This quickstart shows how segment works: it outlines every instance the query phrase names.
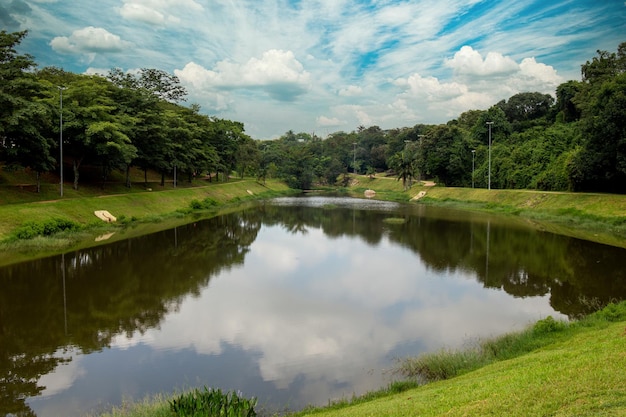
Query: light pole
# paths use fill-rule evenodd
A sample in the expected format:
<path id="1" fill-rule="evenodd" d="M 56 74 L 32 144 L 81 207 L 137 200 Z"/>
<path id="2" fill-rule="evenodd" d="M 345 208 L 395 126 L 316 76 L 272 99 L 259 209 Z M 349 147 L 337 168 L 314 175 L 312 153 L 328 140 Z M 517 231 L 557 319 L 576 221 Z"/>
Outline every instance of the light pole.
<path id="1" fill-rule="evenodd" d="M 474 182 L 475 160 L 475 154 L 476 150 L 474 149 L 470 152 L 472 152 L 472 188 L 474 188 Z"/>
<path id="2" fill-rule="evenodd" d="M 418 182 L 421 186 L 421 177 L 423 154 L 422 140 L 425 136 L 424 134 L 421 134 L 417 135 L 419 139 L 419 151 L 418 172 Z"/>
<path id="3" fill-rule="evenodd" d="M 493 122 L 494 121 L 490 121 L 485 123 L 489 126 L 489 141 L 488 170 L 488 188 L 490 191 L 491 187 L 491 141 L 492 143 L 491 136 L 491 129 Z"/>
<path id="4" fill-rule="evenodd" d="M 63 176 L 63 113 L 62 115 L 63 107 L 63 91 L 67 89 L 66 87 L 58 86 L 58 88 L 60 91 L 60 137 L 59 141 L 60 151 L 60 159 L 59 163 L 60 167 L 60 196 L 63 197 L 63 181 L 64 183 Z"/>

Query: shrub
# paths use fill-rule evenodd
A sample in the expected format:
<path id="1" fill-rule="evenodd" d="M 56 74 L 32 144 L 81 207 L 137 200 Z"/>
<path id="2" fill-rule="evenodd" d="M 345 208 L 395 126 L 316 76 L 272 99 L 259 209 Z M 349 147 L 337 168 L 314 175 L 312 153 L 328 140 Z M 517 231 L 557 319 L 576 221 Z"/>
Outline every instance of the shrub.
<path id="1" fill-rule="evenodd" d="M 210 389 L 205 386 L 203 392 L 197 389 L 181 395 L 169 401 L 171 411 L 177 416 L 184 417 L 255 417 L 256 413 L 254 409 L 257 401 L 254 397 L 250 399 L 244 398 L 240 393 L 232 392 L 223 393 L 220 389 Z"/>
<path id="2" fill-rule="evenodd" d="M 25 240 L 34 238 L 38 236 L 50 236 L 63 231 L 73 231 L 81 229 L 79 225 L 69 220 L 57 218 L 53 218 L 40 222 L 35 222 L 33 221 L 25 223 L 13 233 L 17 239 Z"/>
<path id="3" fill-rule="evenodd" d="M 190 208 L 193 210 L 206 210 L 217 206 L 218 202 L 208 197 L 201 201 L 193 199 L 190 203 Z"/>
<path id="4" fill-rule="evenodd" d="M 541 335 L 542 334 L 558 332 L 566 329 L 568 325 L 564 322 L 555 320 L 552 316 L 549 316 L 544 319 L 537 321 L 533 328 L 533 333 L 537 335 Z"/>
<path id="5" fill-rule="evenodd" d="M 622 301 L 621 303 L 613 303 L 609 304 L 603 309 L 595 313 L 595 315 L 598 318 L 603 319 L 609 322 L 615 322 L 622 321 L 626 320 L 626 301 Z"/>

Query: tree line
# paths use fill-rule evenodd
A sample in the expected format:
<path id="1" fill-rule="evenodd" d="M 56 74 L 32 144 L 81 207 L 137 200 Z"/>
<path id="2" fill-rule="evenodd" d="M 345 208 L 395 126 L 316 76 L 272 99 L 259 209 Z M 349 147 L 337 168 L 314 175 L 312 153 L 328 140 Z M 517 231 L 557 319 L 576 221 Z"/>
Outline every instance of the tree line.
<path id="1" fill-rule="evenodd" d="M 179 103 L 185 101 L 186 91 L 180 84 L 178 78 L 160 70 L 144 68 L 132 75 L 113 68 L 106 76 L 77 74 L 53 67 L 37 69 L 32 56 L 17 54 L 16 48 L 28 32 L 8 33 L 3 30 L 0 34 L 0 154 L 0 161 L 6 168 L 17 167 L 29 168 L 38 174 L 57 170 L 61 162 L 71 169 L 74 189 L 78 188 L 82 165 L 98 166 L 102 173 L 102 182 L 106 181 L 112 170 L 126 171 L 126 183 L 130 186 L 128 173 L 131 166 L 161 173 L 161 184 L 174 172 L 189 180 L 196 175 L 209 172 L 227 177 L 235 168 L 238 160 L 243 160 L 238 154 L 256 146 L 255 142 L 246 134 L 242 123 L 200 114 L 200 107 L 196 105 L 185 107 Z M 63 162 L 61 158 L 61 134 L 63 149 Z"/>
<path id="2" fill-rule="evenodd" d="M 445 124 L 432 125 L 420 124 L 410 127 L 384 130 L 376 126 L 360 127 L 354 132 L 335 132 L 324 140 L 314 135 L 289 131 L 278 140 L 261 142 L 261 167 L 269 172 L 274 171 L 294 187 L 306 188 L 315 182 L 333 183 L 347 172 L 372 175 L 382 172 L 390 172 L 409 187 L 413 181 L 428 178 L 449 186 L 513 189 L 533 189 L 559 191 L 592 191 L 626 193 L 626 42 L 620 44 L 616 53 L 597 51 L 597 56 L 581 65 L 581 81 L 567 81 L 556 88 L 555 96 L 534 92 L 523 92 L 496 103 L 487 110 L 469 110 Z"/>
<path id="3" fill-rule="evenodd" d="M 74 187 L 78 188 L 81 165 L 99 166 L 104 182 L 112 170 L 126 171 L 126 183 L 130 187 L 129 172 L 131 167 L 160 172 L 162 186 L 167 178 L 182 177 L 190 181 L 195 175 L 211 174 L 226 179 L 232 174 L 254 176 L 261 181 L 269 177 L 280 178 L 293 188 L 306 189 L 317 184 L 333 185 L 348 180 L 348 172 L 375 176 L 386 172 L 402 180 L 407 188 L 415 181 L 427 178 L 448 186 L 615 192 L 626 193 L 626 42 L 619 45 L 616 53 L 602 51 L 581 66 L 581 81 L 567 81 L 556 88 L 555 96 L 534 92 L 523 92 L 496 103 L 487 110 L 469 110 L 447 123 L 434 125 L 425 124 L 385 130 L 377 126 L 360 126 L 353 132 L 333 132 L 325 138 L 312 134 L 290 130 L 275 140 L 254 140 L 246 134 L 242 123 L 201 114 L 199 105 L 182 106 L 187 94 L 176 77 L 160 70 L 144 68 L 132 75 L 113 68 L 106 76 L 75 74 L 53 67 L 38 69 L 32 56 L 17 53 L 16 48 L 28 32 L 1 33 L 0 40 L 0 163 L 6 167 L 27 167 L 36 173 L 57 172 L 60 162 L 59 135 L 63 135 L 63 165 L 71 169 Z"/>

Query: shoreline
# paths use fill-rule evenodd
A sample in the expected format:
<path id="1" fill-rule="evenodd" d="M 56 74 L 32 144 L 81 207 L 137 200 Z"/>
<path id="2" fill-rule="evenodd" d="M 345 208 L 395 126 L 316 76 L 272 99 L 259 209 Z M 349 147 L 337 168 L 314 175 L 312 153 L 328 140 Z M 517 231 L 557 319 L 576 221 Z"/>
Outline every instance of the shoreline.
<path id="1" fill-rule="evenodd" d="M 0 227 L 0 265 L 5 265 L 116 241 L 163 230 L 201 219 L 213 217 L 240 208 L 242 204 L 301 192 L 289 188 L 280 181 L 270 180 L 263 184 L 249 178 L 221 183 L 171 190 L 149 191 L 9 204 L 0 206 L 0 217 L 3 221 Z M 320 188 L 318 192 L 337 191 L 351 197 L 365 198 L 365 192 L 375 191 L 374 199 L 413 204 L 419 204 L 516 217 L 538 230 L 618 247 L 626 248 L 626 195 L 587 193 L 548 192 L 529 190 L 495 190 L 440 187 L 430 183 L 416 184 L 405 192 L 400 182 L 392 178 L 357 176 L 348 187 Z M 27 221 L 41 222 L 59 217 L 77 223 L 81 229 L 77 232 L 67 232 L 26 240 L 10 239 L 11 234 Z M 96 217 L 93 212 L 106 209 L 119 220 L 115 223 L 106 223 Z M 210 200 L 214 205 L 205 208 L 199 202 Z"/>

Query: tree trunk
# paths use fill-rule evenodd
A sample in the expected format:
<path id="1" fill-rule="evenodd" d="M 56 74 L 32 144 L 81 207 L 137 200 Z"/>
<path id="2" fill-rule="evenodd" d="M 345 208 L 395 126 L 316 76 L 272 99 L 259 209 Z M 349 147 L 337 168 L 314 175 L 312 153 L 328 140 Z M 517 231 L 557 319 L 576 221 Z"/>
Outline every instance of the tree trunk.
<path id="1" fill-rule="evenodd" d="M 37 193 L 40 193 L 40 173 L 38 170 L 36 173 L 36 187 Z"/>
<path id="2" fill-rule="evenodd" d="M 163 188 L 165 181 L 165 175 L 164 171 L 161 171 L 161 180 L 160 184 Z"/>
<path id="3" fill-rule="evenodd" d="M 127 164 L 126 167 L 126 186 L 127 188 L 131 188 L 130 173 L 130 164 Z"/>
<path id="4" fill-rule="evenodd" d="M 144 168 L 144 184 L 146 188 L 148 183 L 147 178 L 147 168 Z"/>
<path id="5" fill-rule="evenodd" d="M 79 176 L 79 168 L 82 161 L 82 157 L 81 159 L 74 159 L 73 162 L 73 169 L 74 177 L 73 186 L 74 190 L 78 190 Z"/>

